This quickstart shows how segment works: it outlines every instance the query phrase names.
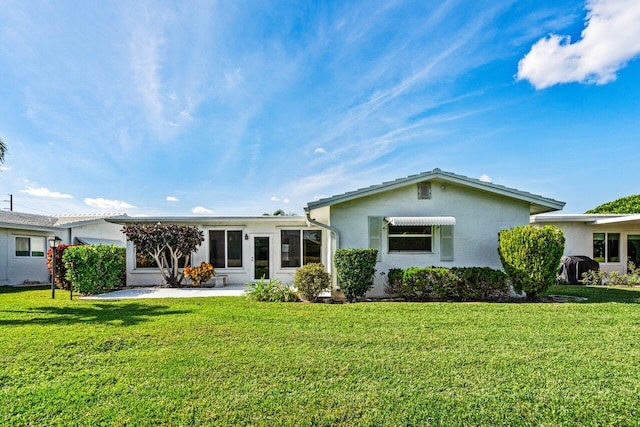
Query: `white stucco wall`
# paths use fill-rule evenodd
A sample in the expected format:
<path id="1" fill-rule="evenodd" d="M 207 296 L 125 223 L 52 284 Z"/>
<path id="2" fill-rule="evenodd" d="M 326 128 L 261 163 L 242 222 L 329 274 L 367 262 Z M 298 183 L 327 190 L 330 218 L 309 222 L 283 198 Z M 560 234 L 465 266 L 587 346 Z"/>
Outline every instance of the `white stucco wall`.
<path id="1" fill-rule="evenodd" d="M 121 232 L 122 225 L 110 223 L 102 220 L 83 225 L 79 225 L 72 228 L 70 232 L 70 241 L 74 242 L 76 237 L 80 237 L 100 239 L 117 240 L 124 243 L 126 239 L 125 235 Z"/>
<path id="2" fill-rule="evenodd" d="M 288 221 L 276 223 L 272 221 L 238 221 L 230 223 L 222 223 L 214 225 L 199 225 L 198 228 L 204 232 L 205 240 L 198 250 L 192 256 L 191 265 L 198 265 L 202 262 L 210 262 L 209 255 L 209 230 L 241 230 L 243 238 L 242 243 L 242 267 L 222 269 L 216 268 L 216 275 L 227 275 L 227 284 L 243 284 L 254 280 L 253 247 L 253 236 L 266 236 L 270 238 L 270 278 L 278 278 L 285 284 L 292 284 L 296 268 L 281 268 L 281 230 L 319 230 L 315 227 L 307 227 L 306 221 L 302 217 Z M 132 243 L 127 241 L 127 286 L 139 286 L 160 285 L 165 284 L 157 268 L 147 269 L 136 269 L 135 264 L 135 251 Z M 327 257 L 325 249 L 327 231 L 323 231 L 322 262 L 326 264 Z M 190 283 L 185 279 L 184 284 Z M 244 240 L 246 235 L 249 240 Z"/>
<path id="3" fill-rule="evenodd" d="M 597 225 L 581 222 L 546 222 L 537 226 L 550 225 L 554 225 L 561 229 L 565 238 L 565 246 L 564 255 L 584 255 L 593 258 L 593 233 L 620 233 L 620 262 L 612 263 L 603 262 L 599 264 L 601 269 L 608 272 L 615 271 L 622 273 L 626 273 L 627 269 L 627 235 L 640 235 L 640 225 L 618 224 Z"/>
<path id="4" fill-rule="evenodd" d="M 46 239 L 53 234 L 42 231 L 36 231 L 13 229 L 0 229 L 0 284 L 7 285 L 15 285 L 24 283 L 25 281 L 46 283 L 49 279 L 49 274 L 46 264 L 46 250 L 48 250 Z M 15 240 L 16 236 L 27 237 L 36 237 L 45 239 L 45 256 L 41 257 L 19 257 L 15 255 Z"/>
<path id="5" fill-rule="evenodd" d="M 388 251 L 387 229 L 385 224 L 383 232 L 381 261 L 375 266 L 377 271 L 374 288 L 369 292 L 369 296 L 383 296 L 386 278 L 379 273 L 386 272 L 391 268 L 406 268 L 414 266 L 486 266 L 494 268 L 502 268 L 497 251 L 498 231 L 529 223 L 530 208 L 528 203 L 498 196 L 466 187 L 433 180 L 431 199 L 418 200 L 416 184 L 334 205 L 331 208 L 329 224 L 340 231 L 340 248 L 368 248 L 368 216 L 453 216 L 457 219 L 454 228 L 454 261 L 440 261 L 440 240 L 439 227 L 434 227 L 432 253 L 393 253 Z M 312 211 L 312 218 L 316 214 Z"/>

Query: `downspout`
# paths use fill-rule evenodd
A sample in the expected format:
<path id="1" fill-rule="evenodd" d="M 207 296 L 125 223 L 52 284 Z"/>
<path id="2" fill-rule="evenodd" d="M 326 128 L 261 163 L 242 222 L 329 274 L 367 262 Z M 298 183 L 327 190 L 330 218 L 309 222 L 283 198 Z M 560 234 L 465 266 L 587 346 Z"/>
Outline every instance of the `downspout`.
<path id="1" fill-rule="evenodd" d="M 310 210 L 307 208 L 305 208 L 305 212 L 307 223 L 321 228 L 327 230 L 331 234 L 333 234 L 336 243 L 335 244 L 336 250 L 340 247 L 339 243 L 339 239 L 340 235 L 337 229 L 326 224 L 321 223 L 315 220 L 310 217 Z M 335 254 L 331 249 L 331 237 L 328 242 L 329 244 L 329 259 L 327 261 L 329 272 L 332 278 L 332 296 L 334 296 L 334 291 L 338 290 L 337 283 L 337 276 L 335 273 L 333 266 L 333 259 L 332 254 Z"/>

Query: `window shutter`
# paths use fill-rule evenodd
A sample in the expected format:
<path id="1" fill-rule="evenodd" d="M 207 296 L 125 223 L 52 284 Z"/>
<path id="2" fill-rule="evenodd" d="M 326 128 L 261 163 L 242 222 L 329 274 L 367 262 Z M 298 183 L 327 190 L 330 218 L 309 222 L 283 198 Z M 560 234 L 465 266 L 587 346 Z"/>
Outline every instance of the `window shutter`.
<path id="1" fill-rule="evenodd" d="M 454 257 L 453 236 L 453 226 L 449 225 L 445 226 L 440 226 L 440 257 L 441 261 L 453 261 Z"/>
<path id="2" fill-rule="evenodd" d="M 381 252 L 382 230 L 382 216 L 369 216 L 368 219 L 369 248 L 374 248 L 378 250 L 377 261 L 381 261 Z"/>

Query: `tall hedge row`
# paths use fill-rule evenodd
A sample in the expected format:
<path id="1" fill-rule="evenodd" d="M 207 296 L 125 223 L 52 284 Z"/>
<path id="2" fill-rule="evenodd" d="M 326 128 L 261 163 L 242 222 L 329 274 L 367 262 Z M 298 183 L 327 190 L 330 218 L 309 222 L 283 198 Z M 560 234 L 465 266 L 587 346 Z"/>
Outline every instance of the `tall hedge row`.
<path id="1" fill-rule="evenodd" d="M 498 251 L 504 269 L 511 280 L 516 292 L 525 291 L 529 299 L 534 299 L 550 286 L 554 284 L 564 249 L 565 240 L 562 231 L 554 226 L 545 226 L 540 228 L 529 225 L 524 225 L 499 232 L 499 244 Z"/>
<path id="2" fill-rule="evenodd" d="M 83 294 L 97 294 L 109 291 L 124 285 L 126 269 L 126 251 L 124 247 L 118 247 L 114 245 L 101 245 L 73 246 L 66 249 L 63 256 L 63 261 L 67 270 L 66 279 L 71 282 L 74 291 Z"/>

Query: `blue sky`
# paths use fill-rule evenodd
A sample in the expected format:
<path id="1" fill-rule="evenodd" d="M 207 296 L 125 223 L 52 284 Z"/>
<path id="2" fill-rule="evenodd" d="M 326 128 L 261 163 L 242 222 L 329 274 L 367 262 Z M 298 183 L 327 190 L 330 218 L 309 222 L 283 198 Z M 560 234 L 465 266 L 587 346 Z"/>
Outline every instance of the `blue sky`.
<path id="1" fill-rule="evenodd" d="M 259 215 L 279 209 L 300 214 L 308 201 L 437 168 L 566 201 L 565 213 L 577 213 L 622 196 L 639 193 L 640 101 L 640 2 L 629 0 L 569 1 L 387 1 L 266 2 L 26 1 L 0 0 L 0 136 L 10 149 L 0 171 L 0 193 L 14 195 L 14 210 L 35 213 L 125 212 L 131 215 Z"/>

